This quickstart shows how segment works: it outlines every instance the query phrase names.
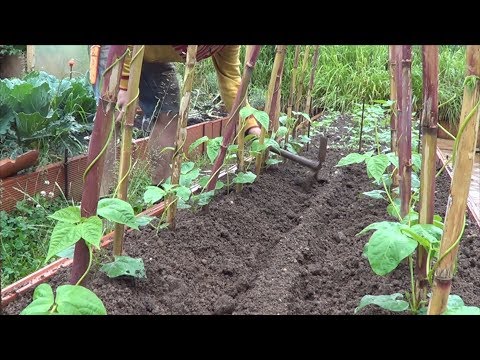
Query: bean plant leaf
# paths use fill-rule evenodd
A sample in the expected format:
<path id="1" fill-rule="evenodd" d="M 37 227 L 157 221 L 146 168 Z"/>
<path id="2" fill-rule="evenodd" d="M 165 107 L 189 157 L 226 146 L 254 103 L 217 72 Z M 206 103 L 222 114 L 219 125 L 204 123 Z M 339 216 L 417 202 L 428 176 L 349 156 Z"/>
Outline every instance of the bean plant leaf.
<path id="1" fill-rule="evenodd" d="M 48 252 L 45 261 L 45 263 L 53 256 L 57 254 L 61 251 L 66 249 L 77 242 L 81 237 L 78 227 L 78 225 L 65 222 L 58 222 L 55 226 L 51 234 Z"/>
<path id="2" fill-rule="evenodd" d="M 210 161 L 210 163 L 213 163 L 217 157 L 222 143 L 223 137 L 216 137 L 218 138 L 210 139 L 207 143 L 207 155 Z"/>
<path id="3" fill-rule="evenodd" d="M 21 311 L 20 315 L 43 315 L 48 314 L 49 311 L 54 304 L 54 296 L 52 288 L 49 284 L 43 283 L 36 287 L 33 296 L 33 300 L 26 308 Z"/>
<path id="4" fill-rule="evenodd" d="M 148 186 L 146 191 L 144 194 L 144 202 L 148 204 L 152 204 L 156 202 L 161 200 L 166 194 L 165 190 L 162 189 L 156 186 Z"/>
<path id="5" fill-rule="evenodd" d="M 193 162 L 185 162 L 181 164 L 181 174 L 185 174 L 192 170 L 195 166 L 195 163 Z"/>
<path id="6" fill-rule="evenodd" d="M 209 137 L 208 136 L 204 136 L 194 141 L 189 147 L 188 153 L 194 150 L 195 148 L 208 141 L 209 139 Z"/>
<path id="7" fill-rule="evenodd" d="M 257 175 L 249 171 L 245 173 L 241 172 L 239 172 L 235 178 L 234 177 L 233 183 L 246 184 L 253 183 L 255 180 L 257 176 Z"/>
<path id="8" fill-rule="evenodd" d="M 107 313 L 105 307 L 102 302 L 95 293 L 85 287 L 73 285 L 62 285 L 57 288 L 57 295 L 55 301 L 57 305 L 56 311 L 61 315 L 106 315 Z"/>
<path id="9" fill-rule="evenodd" d="M 399 223 L 383 221 L 369 225 L 363 230 L 359 234 L 369 230 L 376 229 L 368 241 L 367 256 L 373 271 L 378 275 L 384 276 L 395 269 L 402 260 L 413 253 L 417 246 L 417 242 L 404 234 L 401 230 L 409 227 Z"/>
<path id="10" fill-rule="evenodd" d="M 254 108 L 249 106 L 246 106 L 241 109 L 240 110 L 239 114 L 241 119 L 244 120 L 255 112 L 258 111 Z"/>
<path id="11" fill-rule="evenodd" d="M 253 114 L 255 118 L 261 125 L 267 132 L 269 128 L 269 123 L 270 121 L 269 116 L 266 112 L 256 110 Z"/>
<path id="12" fill-rule="evenodd" d="M 183 199 L 184 201 L 188 201 L 191 195 L 191 189 L 185 186 L 179 186 L 174 189 L 175 194 L 179 197 Z"/>
<path id="13" fill-rule="evenodd" d="M 143 260 L 140 258 L 134 258 L 127 256 L 115 256 L 115 260 L 113 262 L 105 264 L 99 270 L 105 272 L 108 277 L 113 278 L 121 276 L 130 276 L 138 278 L 146 278 L 146 274 Z"/>
<path id="14" fill-rule="evenodd" d="M 77 226 L 82 239 L 83 239 L 88 243 L 98 248 L 99 248 L 101 239 L 103 232 L 103 224 L 101 219 L 97 216 L 91 216 L 79 224 Z"/>
<path id="15" fill-rule="evenodd" d="M 61 221 L 66 223 L 75 224 L 81 221 L 81 212 L 79 207 L 74 206 L 71 206 L 64 208 L 57 211 L 51 215 L 48 216 L 48 217 L 58 221 Z"/>
<path id="16" fill-rule="evenodd" d="M 352 164 L 362 163 L 365 159 L 365 156 L 361 154 L 357 153 L 351 153 L 346 156 L 340 159 L 336 166 L 337 167 L 346 166 Z"/>
<path id="17" fill-rule="evenodd" d="M 403 295 L 399 293 L 396 293 L 391 295 L 365 295 L 361 300 L 359 306 L 355 308 L 354 312 L 355 314 L 365 307 L 369 305 L 375 305 L 387 310 L 398 312 L 406 311 L 409 307 L 408 302 L 403 300 Z"/>
<path id="18" fill-rule="evenodd" d="M 367 167 L 367 173 L 376 180 L 380 182 L 381 178 L 389 164 L 389 160 L 387 156 L 384 154 L 379 154 L 365 159 L 365 160 Z"/>
<path id="19" fill-rule="evenodd" d="M 386 200 L 384 196 L 381 194 L 383 194 L 387 193 L 383 190 L 372 190 L 370 191 L 361 193 L 364 195 L 375 199 L 381 199 Z"/>
<path id="20" fill-rule="evenodd" d="M 155 217 L 144 215 L 136 217 L 137 224 L 140 228 L 140 226 L 145 226 L 149 224 Z"/>
<path id="21" fill-rule="evenodd" d="M 134 211 L 131 205 L 127 202 L 117 198 L 109 198 L 105 199 L 101 199 L 98 204 L 97 214 L 110 221 L 115 222 L 120 224 L 124 224 L 134 229 L 138 230 L 137 222 L 135 218 Z"/>

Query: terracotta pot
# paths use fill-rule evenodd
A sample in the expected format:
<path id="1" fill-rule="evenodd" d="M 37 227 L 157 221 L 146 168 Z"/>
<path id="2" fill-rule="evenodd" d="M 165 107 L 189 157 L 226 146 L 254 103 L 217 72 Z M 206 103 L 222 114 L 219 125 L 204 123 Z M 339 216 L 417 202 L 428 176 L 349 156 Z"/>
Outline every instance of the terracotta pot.
<path id="1" fill-rule="evenodd" d="M 0 161 L 0 180 L 8 177 L 14 175 L 21 170 L 25 169 L 34 165 L 37 163 L 39 154 L 38 150 L 31 150 L 17 157 L 16 160 L 4 159 Z"/>

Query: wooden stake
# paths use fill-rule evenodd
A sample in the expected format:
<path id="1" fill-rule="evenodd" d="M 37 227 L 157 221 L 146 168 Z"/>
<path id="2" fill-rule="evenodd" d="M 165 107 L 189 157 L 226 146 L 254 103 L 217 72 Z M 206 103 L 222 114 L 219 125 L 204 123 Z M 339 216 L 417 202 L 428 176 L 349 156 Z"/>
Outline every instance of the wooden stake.
<path id="1" fill-rule="evenodd" d="M 412 99 L 411 76 L 411 45 L 403 45 L 401 51 L 401 64 L 399 82 L 397 85 L 398 109 L 398 139 L 400 186 L 400 194 L 401 202 L 400 215 L 403 217 L 408 215 L 410 207 L 411 191 L 411 111 Z"/>
<path id="2" fill-rule="evenodd" d="M 198 45 L 188 45 L 185 67 L 184 81 L 182 91 L 176 138 L 174 145 L 175 151 L 172 161 L 172 171 L 171 184 L 175 185 L 179 184 L 180 174 L 184 144 L 186 140 L 189 108 L 194 77 L 194 70 L 196 62 L 196 57 Z M 175 228 L 175 219 L 177 208 L 177 196 L 173 195 L 168 197 L 166 201 L 167 215 L 167 222 L 171 230 Z"/>
<path id="3" fill-rule="evenodd" d="M 225 158 L 227 147 L 231 143 L 235 130 L 236 126 L 238 123 L 239 111 L 246 102 L 247 89 L 250 82 L 255 65 L 258 58 L 261 46 L 259 45 L 254 45 L 249 53 L 249 59 L 246 61 L 241 81 L 232 109 L 229 122 L 227 124 L 221 147 L 217 158 L 212 169 L 212 174 L 207 187 L 207 192 L 215 189 L 221 167 L 222 167 Z"/>
<path id="4" fill-rule="evenodd" d="M 269 115 L 271 126 L 274 130 L 275 118 L 275 114 L 279 98 L 278 94 L 281 88 L 281 82 L 286 51 L 286 45 L 277 45 L 276 53 L 272 71 L 266 99 L 265 107 L 264 111 Z M 261 153 L 256 156 L 256 174 L 259 175 L 264 161 L 265 153 L 263 150 Z M 264 140 L 268 130 L 262 127 L 259 139 L 259 144 L 264 144 Z"/>
<path id="5" fill-rule="evenodd" d="M 421 122 L 423 130 L 422 141 L 422 161 L 420 179 L 419 224 L 432 224 L 434 213 L 434 203 L 436 163 L 437 130 L 438 116 L 438 76 L 439 72 L 438 59 L 438 46 L 434 45 L 422 46 L 423 82 L 423 108 Z M 418 245 L 417 250 L 415 276 L 415 286 L 416 304 L 427 301 L 427 293 L 428 285 L 427 272 L 430 266 L 427 262 L 427 253 L 424 247 Z"/>
<path id="6" fill-rule="evenodd" d="M 93 129 L 89 145 L 89 149 L 87 158 L 88 170 L 86 174 L 83 189 L 81 204 L 81 213 L 82 217 L 89 217 L 96 214 L 99 197 L 101 178 L 102 177 L 105 154 L 103 154 L 97 159 L 106 144 L 113 122 L 116 99 L 118 92 L 121 73 L 124 58 L 123 56 L 127 48 L 127 45 L 112 45 L 109 51 L 106 67 L 108 68 L 115 63 L 113 67 L 105 73 L 100 101 L 97 107 Z M 76 243 L 75 248 L 70 282 L 75 285 L 88 268 L 89 258 L 89 250 L 83 238 Z"/>
<path id="7" fill-rule="evenodd" d="M 139 89 L 144 53 L 144 45 L 134 45 L 132 52 L 132 58 L 130 68 L 130 73 L 127 92 L 128 105 L 122 118 L 123 124 L 122 138 L 120 158 L 119 169 L 119 178 L 117 187 L 118 191 L 117 197 L 122 200 L 127 201 L 128 187 L 128 182 L 130 174 L 132 150 L 132 141 L 133 129 L 139 93 Z M 116 223 L 114 231 L 113 253 L 116 257 L 122 255 L 123 247 L 125 224 Z"/>
<path id="8" fill-rule="evenodd" d="M 446 309 L 448 299 L 451 289 L 453 274 L 459 247 L 459 239 L 463 229 L 468 195 L 470 186 L 475 155 L 476 140 L 479 126 L 480 113 L 478 109 L 480 98 L 480 86 L 478 78 L 480 74 L 480 45 L 467 46 L 466 56 L 467 74 L 470 78 L 465 82 L 461 118 L 458 137 L 458 146 L 454 154 L 455 158 L 451 187 L 445 216 L 444 229 L 440 249 L 440 258 L 435 273 L 432 296 L 428 310 L 428 315 L 435 315 L 443 313 Z"/>

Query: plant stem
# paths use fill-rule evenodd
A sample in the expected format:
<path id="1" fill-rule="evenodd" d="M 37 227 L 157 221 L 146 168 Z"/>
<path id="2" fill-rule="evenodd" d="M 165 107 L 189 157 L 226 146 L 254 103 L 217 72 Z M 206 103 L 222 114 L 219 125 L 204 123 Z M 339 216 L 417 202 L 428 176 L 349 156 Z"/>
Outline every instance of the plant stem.
<path id="1" fill-rule="evenodd" d="M 415 279 L 414 275 L 413 258 L 411 254 L 409 257 L 410 281 L 411 279 L 411 290 L 412 294 L 411 299 L 411 304 L 413 313 L 416 313 L 418 309 L 417 304 L 415 292 Z"/>

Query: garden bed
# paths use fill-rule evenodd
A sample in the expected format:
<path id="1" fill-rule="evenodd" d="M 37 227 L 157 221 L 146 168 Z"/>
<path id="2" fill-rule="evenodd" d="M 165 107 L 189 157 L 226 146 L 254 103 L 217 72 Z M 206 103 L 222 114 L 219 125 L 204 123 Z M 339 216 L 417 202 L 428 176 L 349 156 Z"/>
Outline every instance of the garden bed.
<path id="1" fill-rule="evenodd" d="M 130 232 L 126 237 L 125 250 L 131 256 L 144 259 L 147 276 L 147 280 L 113 279 L 98 271 L 98 262 L 85 284 L 101 298 L 109 314 L 352 314 L 364 295 L 392 294 L 410 289 L 408 267 L 403 263 L 389 276 L 381 277 L 374 274 L 362 253 L 367 237 L 355 237 L 357 233 L 370 223 L 386 219 L 386 202 L 365 197 L 360 193 L 374 189 L 361 164 L 337 169 L 335 164 L 347 152 L 330 148 L 323 168 L 321 182 L 310 184 L 307 170 L 291 162 L 267 169 L 253 185 L 245 186 L 243 192 L 219 195 L 211 202 L 209 213 L 193 213 L 188 210 L 179 210 L 176 231 L 161 230 L 157 235 L 155 229 L 145 228 L 140 232 Z M 467 305 L 480 305 L 480 250 L 480 230 L 468 219 L 459 256 L 459 270 L 453 281 L 452 293 L 460 295 Z M 437 183 L 436 212 L 444 216 L 450 183 L 449 175 L 445 171 Z M 31 300 L 31 291 L 6 306 L 3 310 L 5 314 L 18 314 Z M 62 269 L 50 282 L 54 288 L 69 281 L 69 269 Z M 360 314 L 385 314 L 389 312 L 368 306 Z M 329 135 L 330 147 L 339 143 L 341 133 Z M 317 148 L 315 143 L 305 155 L 313 159 Z M 337 128 L 342 131 L 344 123 L 340 121 Z"/>

